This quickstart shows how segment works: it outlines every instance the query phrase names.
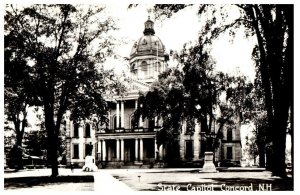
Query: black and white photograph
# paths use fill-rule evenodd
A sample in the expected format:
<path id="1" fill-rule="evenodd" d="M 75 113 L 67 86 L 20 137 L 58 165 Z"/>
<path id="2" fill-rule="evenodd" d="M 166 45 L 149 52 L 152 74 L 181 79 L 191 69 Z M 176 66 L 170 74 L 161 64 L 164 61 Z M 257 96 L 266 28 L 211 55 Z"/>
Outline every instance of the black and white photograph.
<path id="1" fill-rule="evenodd" d="M 3 54 L 3 137 L 4 193 L 10 193 L 66 191 L 117 192 L 128 193 L 132 192 L 159 191 L 207 192 L 216 191 L 229 193 L 233 191 L 294 191 L 295 180 L 294 121 L 294 24 L 295 6 L 292 2 L 269 4 L 202 4 L 199 0 L 191 4 L 175 2 L 171 4 L 141 2 L 137 5 L 130 2 L 67 2 L 46 4 L 26 2 L 11 3 L 7 1 L 3 6 Z"/>

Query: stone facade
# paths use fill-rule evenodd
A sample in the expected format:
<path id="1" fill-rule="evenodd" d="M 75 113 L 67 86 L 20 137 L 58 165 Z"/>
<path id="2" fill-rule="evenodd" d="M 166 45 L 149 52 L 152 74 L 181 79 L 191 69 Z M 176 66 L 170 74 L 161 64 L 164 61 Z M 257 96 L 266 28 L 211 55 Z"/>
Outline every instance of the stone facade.
<path id="1" fill-rule="evenodd" d="M 158 147 L 156 139 L 156 133 L 162 125 L 162 121 L 152 121 L 140 119 L 138 126 L 134 126 L 131 122 L 132 116 L 137 106 L 137 100 L 140 92 L 147 92 L 150 88 L 151 83 L 156 80 L 159 74 L 166 70 L 167 66 L 165 47 L 160 39 L 155 35 L 154 24 L 149 18 L 145 23 L 144 35 L 134 44 L 130 56 L 130 69 L 132 84 L 129 91 L 125 97 L 119 97 L 107 98 L 109 109 L 108 117 L 109 122 L 108 126 L 103 127 L 97 132 L 88 121 L 83 121 L 79 124 L 75 124 L 71 121 L 67 119 L 67 163 L 78 164 L 81 168 L 84 163 L 87 147 L 93 145 L 92 153 L 95 157 L 96 161 L 99 166 L 110 167 L 137 166 L 160 166 L 164 161 L 168 151 L 164 146 Z M 193 135 L 186 135 L 186 124 L 182 124 L 182 130 L 178 137 L 179 162 L 182 162 L 180 166 L 200 166 L 202 161 L 203 164 L 205 147 L 201 133 L 201 125 L 195 121 L 195 131 Z M 241 156 L 240 129 L 240 122 L 237 117 L 236 125 L 229 127 L 225 127 L 225 136 L 215 154 L 215 161 L 225 160 L 240 162 Z M 68 119 L 68 113 L 66 118 Z"/>

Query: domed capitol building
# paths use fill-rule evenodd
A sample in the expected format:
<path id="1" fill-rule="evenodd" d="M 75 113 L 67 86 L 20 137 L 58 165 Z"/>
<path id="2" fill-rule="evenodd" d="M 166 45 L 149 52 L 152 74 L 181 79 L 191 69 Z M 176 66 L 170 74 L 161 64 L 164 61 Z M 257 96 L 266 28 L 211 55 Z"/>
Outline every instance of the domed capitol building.
<path id="1" fill-rule="evenodd" d="M 143 35 L 134 44 L 131 51 L 129 60 L 130 70 L 131 85 L 125 96 L 115 96 L 106 98 L 109 108 L 108 117 L 109 121 L 108 125 L 97 130 L 93 128 L 92 123 L 88 121 L 83 121 L 79 124 L 73 123 L 74 122 L 66 119 L 67 151 L 67 165 L 74 164 L 82 167 L 92 145 L 92 154 L 95 158 L 96 164 L 100 167 L 120 168 L 125 167 L 129 168 L 134 167 L 163 167 L 168 166 L 165 160 L 168 150 L 165 146 L 157 144 L 156 132 L 160 130 L 163 121 L 140 119 L 138 125 L 132 124 L 132 119 L 134 112 L 138 105 L 138 98 L 140 92 L 144 93 L 149 91 L 151 84 L 156 81 L 159 75 L 167 69 L 168 65 L 168 55 L 165 50 L 165 47 L 161 39 L 155 35 L 154 23 L 149 17 L 145 24 Z M 179 150 L 180 158 L 179 157 L 180 166 L 191 167 L 202 167 L 204 159 L 205 140 L 201 135 L 201 125 L 196 124 L 194 135 L 188 135 L 184 132 L 186 127 L 183 123 L 181 132 L 178 136 L 178 148 L 173 149 Z M 223 161 L 239 164 L 241 159 L 240 119 L 238 117 L 235 125 L 224 129 L 224 137 L 214 156 L 215 163 Z"/>

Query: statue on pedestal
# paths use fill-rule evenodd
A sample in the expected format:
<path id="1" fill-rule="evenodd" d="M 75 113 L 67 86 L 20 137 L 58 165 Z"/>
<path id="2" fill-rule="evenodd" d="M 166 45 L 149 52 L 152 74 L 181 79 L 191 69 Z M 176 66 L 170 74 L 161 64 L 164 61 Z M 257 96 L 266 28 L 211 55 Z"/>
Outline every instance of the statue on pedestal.
<path id="1" fill-rule="evenodd" d="M 96 165 L 95 164 L 95 157 L 91 155 L 92 153 L 93 146 L 94 145 L 90 144 L 87 149 L 87 156 L 85 158 L 85 164 L 82 169 L 84 171 L 90 172 L 97 171 L 98 169 Z"/>

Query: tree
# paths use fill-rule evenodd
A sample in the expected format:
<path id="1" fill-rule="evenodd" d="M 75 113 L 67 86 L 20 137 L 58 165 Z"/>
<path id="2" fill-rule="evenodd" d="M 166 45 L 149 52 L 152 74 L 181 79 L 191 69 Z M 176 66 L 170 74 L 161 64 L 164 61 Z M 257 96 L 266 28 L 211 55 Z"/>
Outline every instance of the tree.
<path id="1" fill-rule="evenodd" d="M 271 170 L 274 176 L 286 177 L 285 164 L 285 151 L 286 143 L 285 138 L 289 114 L 291 111 L 291 122 L 293 125 L 293 59 L 294 37 L 293 33 L 294 29 L 293 25 L 294 19 L 293 17 L 294 9 L 293 5 L 252 5 L 236 5 L 240 10 L 240 16 L 231 22 L 225 21 L 228 17 L 228 7 L 233 5 L 217 6 L 219 5 L 200 5 L 198 11 L 199 17 L 204 17 L 206 23 L 204 27 L 205 34 L 200 36 L 211 35 L 211 39 L 208 42 L 212 41 L 228 30 L 234 35 L 235 30 L 242 26 L 245 26 L 245 35 L 250 36 L 254 35 L 257 39 L 257 47 L 254 48 L 259 55 L 259 60 L 257 66 L 261 75 L 262 84 L 265 98 L 265 106 L 267 111 L 268 125 L 268 136 L 272 144 L 272 163 Z M 187 6 L 165 5 L 155 5 L 153 9 L 159 10 L 159 14 L 163 14 L 170 17 L 179 10 L 183 9 Z M 293 141 L 293 129 L 292 127 L 291 134 Z"/>
<path id="2" fill-rule="evenodd" d="M 178 136 L 181 131 L 183 122 L 187 123 L 186 134 L 194 135 L 195 128 L 195 120 L 201 124 L 201 131 L 207 134 L 212 133 L 214 128 L 213 123 L 218 123 L 217 135 L 217 139 L 222 139 L 224 126 L 227 124 L 233 124 L 239 116 L 243 108 L 243 101 L 248 85 L 242 76 L 236 77 L 230 76 L 214 70 L 214 64 L 210 57 L 209 53 L 206 49 L 207 44 L 203 44 L 202 40 L 199 40 L 200 43 L 193 47 L 183 49 L 181 56 L 183 67 L 183 72 L 176 68 L 168 69 L 160 75 L 158 81 L 153 84 L 149 92 L 140 95 L 138 108 L 135 112 L 135 122 L 137 122 L 140 116 L 153 120 L 157 117 L 158 121 L 161 117 L 163 122 L 162 128 L 158 133 L 158 144 L 170 144 L 173 148 Z M 214 151 L 218 146 L 218 142 L 208 139 L 206 143 L 208 151 Z M 225 96 L 224 101 L 219 97 Z"/>
<path id="3" fill-rule="evenodd" d="M 264 100 L 264 93 L 262 87 L 259 70 L 256 74 L 256 80 L 255 78 L 254 85 L 248 90 L 250 90 L 247 97 L 246 95 L 245 102 L 245 108 L 243 118 L 244 116 L 244 124 L 248 124 L 252 122 L 254 126 L 252 132 L 254 137 L 253 144 L 255 144 L 257 148 L 257 150 L 259 157 L 259 166 L 261 167 L 265 167 L 269 168 L 270 167 L 265 165 L 268 160 L 267 165 L 271 164 L 270 163 L 270 159 L 266 159 L 267 147 L 267 143 L 270 142 L 270 137 L 267 136 L 267 132 L 268 126 L 267 118 Z"/>
<path id="4" fill-rule="evenodd" d="M 32 84 L 29 78 L 30 77 L 29 72 L 31 71 L 31 67 L 27 65 L 23 51 L 24 47 L 21 37 L 14 34 L 6 34 L 4 38 L 4 61 L 4 77 L 5 87 L 4 91 L 5 109 L 6 120 L 12 122 L 14 126 L 13 129 L 16 135 L 15 150 L 22 150 L 22 139 L 23 141 L 25 127 L 27 127 L 27 117 L 28 107 L 32 105 L 37 103 L 36 97 L 31 89 Z M 17 169 L 23 169 L 22 158 L 22 151 L 18 152 L 15 152 L 15 161 Z"/>
<path id="5" fill-rule="evenodd" d="M 257 157 L 259 153 L 258 151 L 258 147 L 256 143 L 256 138 L 251 136 L 252 137 L 246 136 L 246 146 L 247 146 L 246 150 L 250 156 L 251 157 L 252 157 L 254 165 L 257 165 L 256 158 Z"/>
<path id="6" fill-rule="evenodd" d="M 73 119 L 79 120 L 88 117 L 94 116 L 100 118 L 98 119 L 104 122 L 107 108 L 105 101 L 102 96 L 105 90 L 103 83 L 103 74 L 98 70 L 100 64 L 104 62 L 106 56 L 112 54 L 112 44 L 104 33 L 114 29 L 114 21 L 110 18 L 99 17 L 105 7 L 97 6 L 83 6 L 63 5 L 34 5 L 26 7 L 15 7 L 8 4 L 5 17 L 5 33 L 15 37 L 20 37 L 21 43 L 16 45 L 18 50 L 23 45 L 24 58 L 31 67 L 30 78 L 33 82 L 31 88 L 38 97 L 43 107 L 45 115 L 45 127 L 47 132 L 48 148 L 48 152 L 52 169 L 52 178 L 58 175 L 57 149 L 58 151 L 58 138 L 62 119 L 67 109 L 71 111 Z"/>
<path id="7" fill-rule="evenodd" d="M 47 148 L 48 143 L 47 142 L 47 138 L 46 131 L 44 130 L 37 130 L 33 131 L 27 132 L 25 134 L 24 144 L 26 147 L 24 148 L 26 152 L 28 155 L 37 156 L 43 156 L 44 154 L 44 152 Z"/>
<path id="8" fill-rule="evenodd" d="M 293 14 L 294 9 L 293 5 L 242 5 L 241 7 L 245 12 L 245 19 L 251 20 L 250 24 L 257 38 L 258 46 L 257 51 L 259 54 L 259 62 L 257 65 L 260 71 L 262 84 L 264 91 L 268 122 L 269 127 L 268 134 L 272 143 L 272 161 L 271 168 L 273 175 L 284 177 L 286 176 L 285 154 L 286 142 L 286 134 L 289 115 L 289 111 L 293 109 L 293 27 Z"/>

